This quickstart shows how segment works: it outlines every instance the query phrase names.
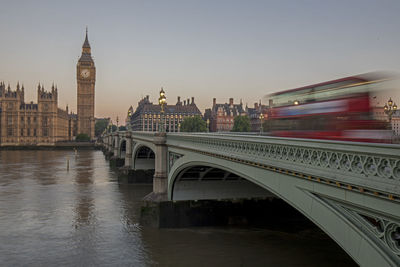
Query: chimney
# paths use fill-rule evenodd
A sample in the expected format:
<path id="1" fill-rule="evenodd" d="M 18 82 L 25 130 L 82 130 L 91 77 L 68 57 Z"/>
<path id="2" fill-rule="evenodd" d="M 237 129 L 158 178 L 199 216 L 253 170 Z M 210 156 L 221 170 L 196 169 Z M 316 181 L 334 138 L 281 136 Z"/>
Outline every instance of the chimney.
<path id="1" fill-rule="evenodd" d="M 192 97 L 191 100 L 191 104 L 194 104 L 194 97 Z"/>
<path id="2" fill-rule="evenodd" d="M 181 104 L 180 100 L 180 96 L 178 96 L 177 99 L 177 105 Z"/>
<path id="3" fill-rule="evenodd" d="M 257 109 L 258 109 L 258 103 L 256 103 L 258 102 L 254 103 L 254 108 Z"/>
<path id="4" fill-rule="evenodd" d="M 187 101 L 187 105 L 191 104 L 190 103 L 190 99 L 188 97 Z"/>
<path id="5" fill-rule="evenodd" d="M 273 105 L 273 100 L 271 99 L 269 99 L 269 107 L 271 108 Z"/>
<path id="6" fill-rule="evenodd" d="M 186 100 L 184 100 L 184 106 L 186 106 Z"/>
<path id="7" fill-rule="evenodd" d="M 232 106 L 233 106 L 233 102 L 234 100 L 235 99 L 231 98 L 229 100 L 229 105 Z"/>
<path id="8" fill-rule="evenodd" d="M 216 98 L 213 98 L 213 108 L 216 104 Z"/>

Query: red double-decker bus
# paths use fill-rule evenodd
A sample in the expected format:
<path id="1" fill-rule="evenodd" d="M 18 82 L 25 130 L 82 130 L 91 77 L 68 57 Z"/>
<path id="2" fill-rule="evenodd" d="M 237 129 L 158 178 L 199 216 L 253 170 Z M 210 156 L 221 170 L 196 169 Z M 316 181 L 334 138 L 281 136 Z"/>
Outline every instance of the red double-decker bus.
<path id="1" fill-rule="evenodd" d="M 387 122 L 374 120 L 370 103 L 371 93 L 377 88 L 379 83 L 385 80 L 384 78 L 378 78 L 370 79 L 371 75 L 360 75 L 326 82 L 275 93 L 267 96 L 272 104 L 266 125 L 266 129 L 271 135 L 285 137 L 323 139 L 366 142 L 391 142 L 392 133 L 388 128 Z"/>

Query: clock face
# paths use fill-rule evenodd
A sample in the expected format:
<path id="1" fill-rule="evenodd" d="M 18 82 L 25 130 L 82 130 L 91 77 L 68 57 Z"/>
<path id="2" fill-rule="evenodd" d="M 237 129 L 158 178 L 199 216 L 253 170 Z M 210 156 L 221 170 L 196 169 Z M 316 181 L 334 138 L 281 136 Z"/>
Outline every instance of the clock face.
<path id="1" fill-rule="evenodd" d="M 88 78 L 90 75 L 90 71 L 88 69 L 85 69 L 81 70 L 81 76 L 84 78 Z"/>

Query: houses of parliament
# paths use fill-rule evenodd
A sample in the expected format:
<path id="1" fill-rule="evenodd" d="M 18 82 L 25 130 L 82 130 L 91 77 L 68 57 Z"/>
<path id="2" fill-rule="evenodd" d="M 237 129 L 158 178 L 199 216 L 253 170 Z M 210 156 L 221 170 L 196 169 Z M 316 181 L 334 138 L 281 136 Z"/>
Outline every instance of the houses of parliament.
<path id="1" fill-rule="evenodd" d="M 26 103 L 24 98 L 25 90 L 24 86 L 18 83 L 15 90 L 11 89 L 10 85 L 6 86 L 4 82 L 0 82 L 0 146 L 37 145 L 43 146 L 47 145 L 51 146 L 61 141 L 73 141 L 78 134 L 87 134 L 92 141 L 94 138 L 94 107 L 95 77 L 96 71 L 94 62 L 91 55 L 91 48 L 88 39 L 87 29 L 85 39 L 82 48 L 82 53 L 77 64 L 77 114 L 68 111 L 68 105 L 65 110 L 58 106 L 58 87 L 53 84 L 48 91 L 40 83 L 37 88 L 37 103 L 30 102 Z"/>

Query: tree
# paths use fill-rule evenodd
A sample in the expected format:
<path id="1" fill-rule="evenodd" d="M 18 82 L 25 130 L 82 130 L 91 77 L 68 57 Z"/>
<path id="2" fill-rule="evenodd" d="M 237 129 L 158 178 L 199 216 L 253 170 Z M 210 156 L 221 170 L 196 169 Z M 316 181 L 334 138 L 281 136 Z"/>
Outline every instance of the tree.
<path id="1" fill-rule="evenodd" d="M 81 133 L 77 135 L 75 140 L 79 142 L 85 142 L 90 141 L 90 137 L 86 134 L 85 133 Z"/>
<path id="2" fill-rule="evenodd" d="M 96 121 L 95 128 L 95 136 L 100 136 L 107 127 L 109 122 L 109 119 L 99 119 Z"/>
<path id="3" fill-rule="evenodd" d="M 251 128 L 250 125 L 250 120 L 248 116 L 236 116 L 234 119 L 234 125 L 232 129 L 232 132 L 249 132 Z"/>
<path id="4" fill-rule="evenodd" d="M 201 118 L 202 117 L 197 115 L 193 117 L 185 117 L 181 124 L 180 131 L 183 132 L 206 132 L 207 130 L 206 122 Z"/>

